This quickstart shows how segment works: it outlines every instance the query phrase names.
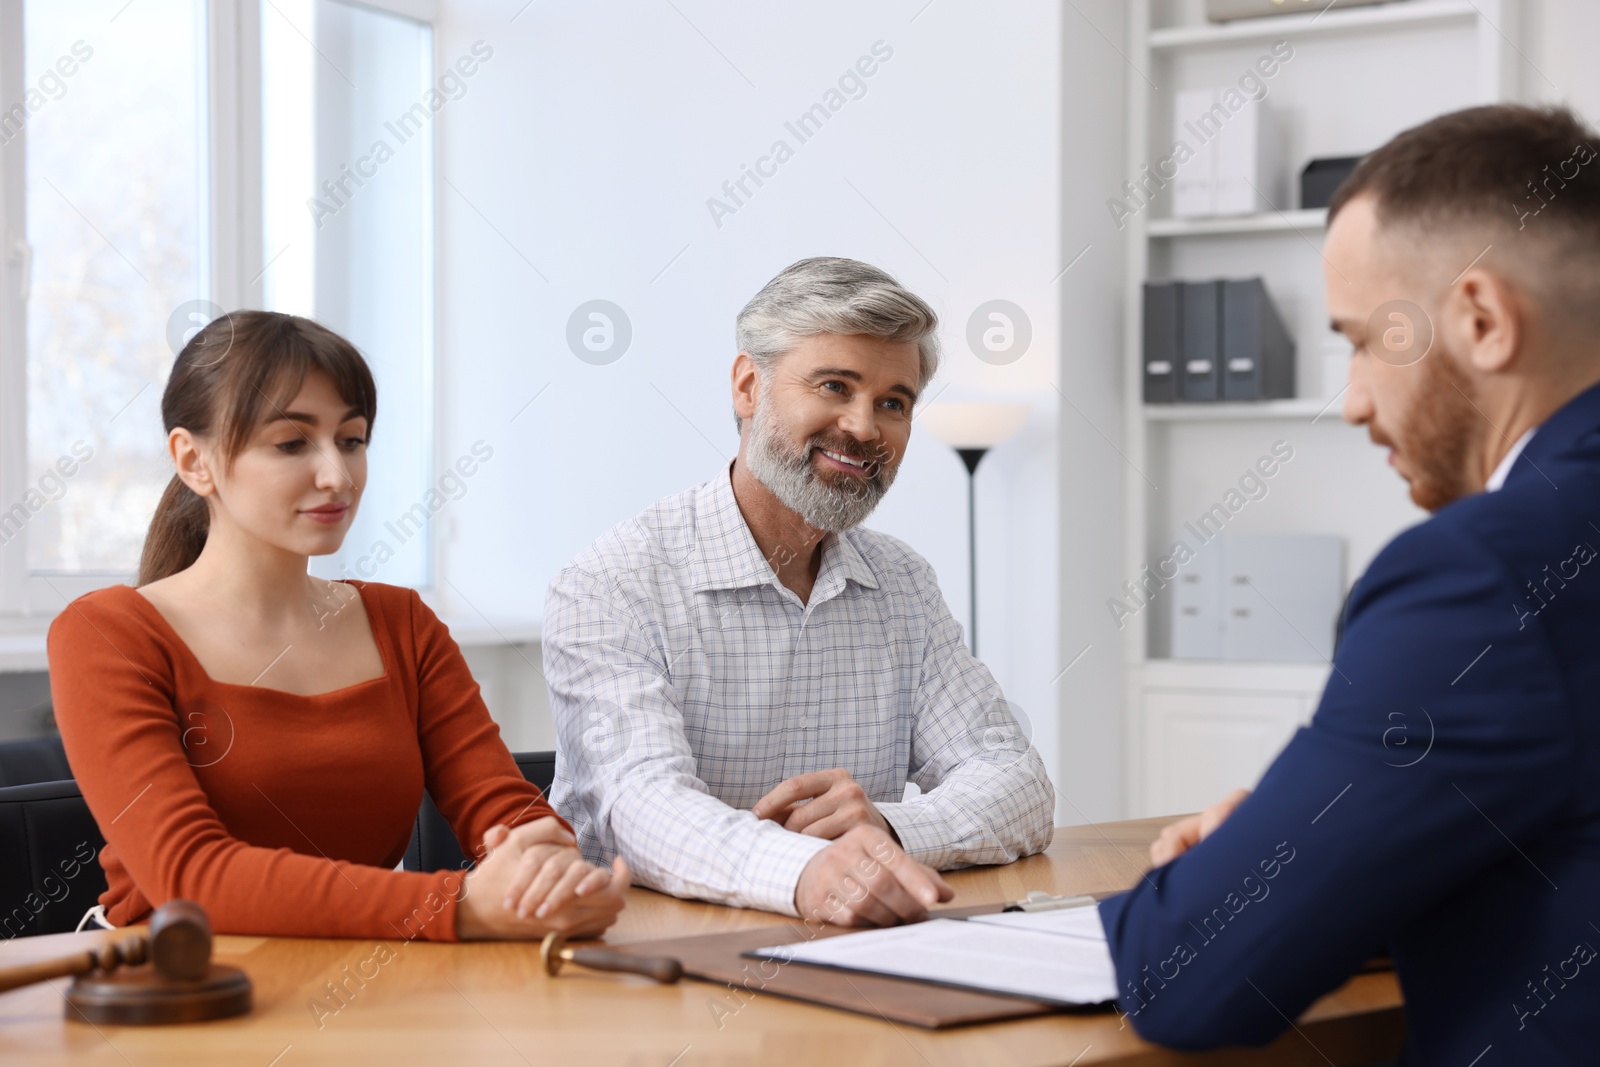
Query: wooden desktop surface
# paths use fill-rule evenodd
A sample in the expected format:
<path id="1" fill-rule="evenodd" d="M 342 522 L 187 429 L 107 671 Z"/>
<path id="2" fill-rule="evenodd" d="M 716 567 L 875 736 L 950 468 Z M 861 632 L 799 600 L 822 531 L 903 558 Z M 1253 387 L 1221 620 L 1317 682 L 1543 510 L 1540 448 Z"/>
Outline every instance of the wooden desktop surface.
<path id="1" fill-rule="evenodd" d="M 218 936 L 215 958 L 244 967 L 255 984 L 255 1009 L 238 1019 L 168 1027 L 97 1027 L 64 1018 L 66 979 L 0 995 L 0 1064 L 81 1064 L 114 1067 L 299 1067 L 307 1064 L 456 1065 L 611 1064 L 659 1067 L 748 1064 L 902 1065 L 1277 1064 L 1360 1064 L 1393 1060 L 1403 1041 L 1405 1023 L 1393 974 L 1362 974 L 1312 1006 L 1278 1042 L 1266 1049 L 1233 1049 L 1202 1055 L 1171 1052 L 1142 1042 L 1114 1013 L 1041 1017 L 936 1032 L 693 980 L 663 987 L 641 978 L 568 969 L 553 979 L 542 973 L 536 943 L 447 944 L 337 940 Z M 1129 887 L 1148 866 L 1144 849 L 1169 818 L 1059 828 L 1048 852 L 1010 865 L 949 873 L 957 906 L 1014 900 L 1034 889 L 1059 894 L 1099 893 Z M 782 924 L 783 916 L 683 901 L 638 888 L 606 940 L 617 943 Z M 0 945 L 0 967 L 60 955 L 121 936 L 115 931 L 17 939 Z M 315 1002 L 331 1007 L 324 986 L 358 970 L 371 975 L 336 1012 L 313 1010 Z"/>

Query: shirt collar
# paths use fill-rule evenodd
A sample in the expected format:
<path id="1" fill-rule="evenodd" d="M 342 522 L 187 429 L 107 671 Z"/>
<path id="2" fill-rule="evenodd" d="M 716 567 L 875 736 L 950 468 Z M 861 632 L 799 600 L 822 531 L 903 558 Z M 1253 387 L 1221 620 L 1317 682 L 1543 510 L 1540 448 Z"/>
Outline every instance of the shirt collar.
<path id="1" fill-rule="evenodd" d="M 746 587 L 777 583 L 777 575 L 755 541 L 732 492 L 731 465 L 695 491 L 694 505 L 693 588 L 697 591 Z M 848 580 L 867 588 L 879 588 L 878 580 L 858 548 L 852 531 L 827 535 L 823 543 L 823 555 L 812 602 L 828 599 L 841 591 Z"/>
<path id="2" fill-rule="evenodd" d="M 1539 427 L 1534 427 L 1527 430 L 1513 445 L 1488 478 L 1485 487 L 1486 492 L 1498 491 L 1504 484 L 1514 464 Z"/>
<path id="3" fill-rule="evenodd" d="M 818 579 L 818 591 L 824 596 L 831 596 L 842 589 L 847 580 L 866 588 L 879 589 L 879 583 L 856 543 L 856 533 L 852 529 L 842 532 L 831 534 L 824 543 L 822 564 Z M 837 575 L 837 588 L 833 587 Z"/>

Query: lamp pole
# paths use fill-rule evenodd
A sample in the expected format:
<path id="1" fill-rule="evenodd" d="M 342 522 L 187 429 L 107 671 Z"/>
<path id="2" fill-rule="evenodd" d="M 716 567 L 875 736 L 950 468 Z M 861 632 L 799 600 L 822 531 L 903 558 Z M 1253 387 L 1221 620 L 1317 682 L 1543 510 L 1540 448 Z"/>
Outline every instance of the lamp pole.
<path id="1" fill-rule="evenodd" d="M 969 527 L 969 641 L 972 654 L 977 657 L 977 580 L 976 557 L 975 488 L 975 472 L 989 448 L 979 447 L 966 447 L 955 449 L 966 467 L 969 476 L 968 495 Z"/>
<path id="2" fill-rule="evenodd" d="M 1019 431 L 1028 418 L 1029 406 L 1018 403 L 975 403 L 935 403 L 922 413 L 921 425 L 958 454 L 968 473 L 969 596 L 970 604 L 968 634 L 971 653 L 977 655 L 977 572 L 975 477 L 980 461 L 992 448 L 1009 440 Z"/>

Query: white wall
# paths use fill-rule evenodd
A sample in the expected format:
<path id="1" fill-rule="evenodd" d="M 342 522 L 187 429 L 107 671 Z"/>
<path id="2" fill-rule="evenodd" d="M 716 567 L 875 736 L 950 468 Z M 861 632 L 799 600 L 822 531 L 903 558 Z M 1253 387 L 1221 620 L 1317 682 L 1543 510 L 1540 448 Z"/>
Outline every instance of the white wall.
<path id="1" fill-rule="evenodd" d="M 1600 123 L 1600 66 L 1594 62 L 1594 48 L 1600 41 L 1600 5 L 1590 0 L 1523 0 L 1520 53 L 1521 63 L 1522 97 L 1532 102 L 1568 103 L 1592 125 Z"/>
<path id="2" fill-rule="evenodd" d="M 1120 58 L 1079 16 L 1050 2 L 754 5 L 698 0 L 606 6 L 542 0 L 523 9 L 501 0 L 442 3 L 437 55 L 447 64 L 481 38 L 495 53 L 439 118 L 441 460 L 448 461 L 482 438 L 495 449 L 440 531 L 446 542 L 438 587 L 453 613 L 538 614 L 553 572 L 606 527 L 718 471 L 736 449 L 727 382 L 735 311 L 775 272 L 803 255 L 844 254 L 883 266 L 928 299 L 943 317 L 946 364 L 928 393 L 941 399 L 1023 398 L 1035 411 L 1021 435 L 986 458 L 979 475 L 980 649 L 1013 700 L 1026 711 L 1051 771 L 1079 810 L 1095 818 L 1115 814 L 1115 647 L 1105 639 L 1057 685 L 1052 680 L 1089 637 L 1058 622 L 1060 590 L 1098 611 L 1106 592 L 1077 596 L 1085 573 L 1115 571 L 1116 476 L 1105 443 L 1057 395 L 1063 311 L 1073 320 L 1065 389 L 1114 440 L 1117 242 L 1098 211 L 1121 151 Z M 894 489 L 869 525 L 904 538 L 933 563 L 953 612 L 966 618 L 965 473 L 953 453 L 918 431 Z M 1019 361 L 999 368 L 980 362 L 965 343 L 966 321 L 978 304 L 998 297 L 1019 303 L 1032 322 L 1033 344 Z M 566 319 L 578 304 L 598 297 L 620 304 L 633 324 L 630 350 L 607 367 L 582 363 L 565 345 Z M 894 54 L 807 144 L 784 129 L 881 40 Z M 705 203 L 781 137 L 796 153 L 719 228 Z M 1074 526 L 1059 527 L 1058 449 L 1092 471 L 1072 488 Z M 536 677 L 517 655 L 498 655 L 518 678 L 493 686 L 542 708 Z M 1117 3 L 1078 4 L 1120 43 Z M 1063 234 L 1094 249 L 1061 280 Z M 1093 705 L 1073 707 L 1062 732 L 1058 707 L 1063 697 Z M 1081 539 L 1090 555 L 1061 575 Z M 1063 156 L 1074 163 L 1063 212 Z"/>
<path id="3" fill-rule="evenodd" d="M 1057 284 L 1062 324 L 1060 421 L 1061 493 L 1059 501 L 1060 637 L 1049 668 L 1061 717 L 1060 773 L 1056 776 L 1059 821 L 1068 825 L 1123 816 L 1121 638 L 1104 606 L 1121 581 L 1123 531 L 1121 383 L 1123 238 L 1104 207 L 1124 179 L 1127 77 L 1125 7 L 1121 2 L 1077 3 L 1063 8 L 1061 46 L 1063 108 L 1060 121 L 1062 266 L 1081 253 L 1082 257 Z"/>

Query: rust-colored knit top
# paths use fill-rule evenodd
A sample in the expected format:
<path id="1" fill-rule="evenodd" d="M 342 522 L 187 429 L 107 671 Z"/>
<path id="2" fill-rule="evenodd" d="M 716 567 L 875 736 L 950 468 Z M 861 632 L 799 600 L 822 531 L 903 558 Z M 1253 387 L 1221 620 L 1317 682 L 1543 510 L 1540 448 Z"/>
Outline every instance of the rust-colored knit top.
<path id="1" fill-rule="evenodd" d="M 80 597 L 64 610 L 48 632 L 49 674 L 55 714 L 76 780 L 108 844 L 99 856 L 110 886 L 100 900 L 114 925 L 139 922 L 159 903 L 182 897 L 204 905 L 217 932 L 265 935 L 453 940 L 463 872 L 399 872 L 425 786 L 471 856 L 488 828 L 555 814 L 537 788 L 525 780 L 502 740 L 455 641 L 413 589 L 352 581 L 362 599 L 386 672 L 381 677 L 312 696 L 213 680 L 157 608 L 130 586 L 115 586 Z"/>

